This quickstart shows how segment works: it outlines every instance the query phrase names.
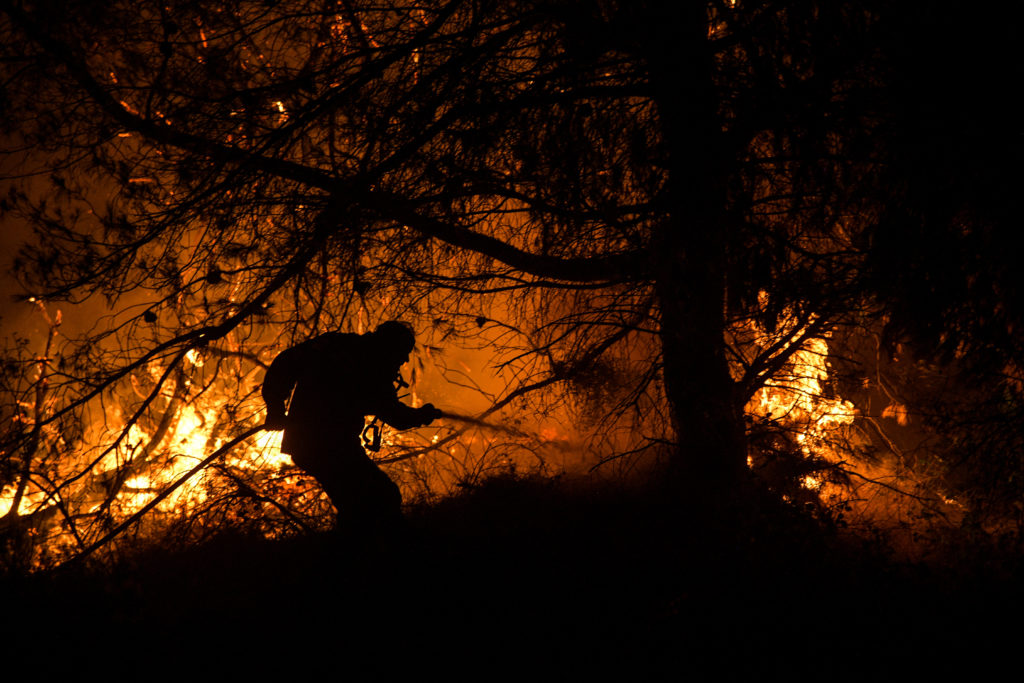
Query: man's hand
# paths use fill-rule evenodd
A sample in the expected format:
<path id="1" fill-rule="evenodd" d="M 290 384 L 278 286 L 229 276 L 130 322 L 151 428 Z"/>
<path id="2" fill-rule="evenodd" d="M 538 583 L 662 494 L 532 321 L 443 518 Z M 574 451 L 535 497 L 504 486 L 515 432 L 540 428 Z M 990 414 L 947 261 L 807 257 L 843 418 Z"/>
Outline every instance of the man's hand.
<path id="1" fill-rule="evenodd" d="M 285 429 L 287 422 L 287 416 L 282 412 L 268 412 L 268 414 L 264 424 L 264 428 L 273 431 L 279 431 Z"/>
<path id="2" fill-rule="evenodd" d="M 419 408 L 420 414 L 423 421 L 422 425 L 426 425 L 443 416 L 443 412 L 432 404 L 428 403 Z"/>

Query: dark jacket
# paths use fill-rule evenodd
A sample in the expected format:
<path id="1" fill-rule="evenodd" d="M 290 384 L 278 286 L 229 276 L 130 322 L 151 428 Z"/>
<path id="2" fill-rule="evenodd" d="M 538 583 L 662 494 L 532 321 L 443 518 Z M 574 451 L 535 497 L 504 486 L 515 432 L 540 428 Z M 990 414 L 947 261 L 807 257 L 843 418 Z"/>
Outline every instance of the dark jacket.
<path id="1" fill-rule="evenodd" d="M 394 380 L 399 370 L 393 357 L 388 359 L 374 344 L 372 334 L 326 333 L 288 349 L 277 356 L 266 373 L 261 393 L 268 407 L 268 423 L 283 416 L 290 395 L 291 401 L 286 417 L 282 452 L 290 453 L 309 448 L 328 448 L 341 442 L 357 439 L 363 428 L 365 415 L 374 415 L 398 430 L 416 427 L 430 421 L 422 410 L 407 406 L 398 399 Z"/>

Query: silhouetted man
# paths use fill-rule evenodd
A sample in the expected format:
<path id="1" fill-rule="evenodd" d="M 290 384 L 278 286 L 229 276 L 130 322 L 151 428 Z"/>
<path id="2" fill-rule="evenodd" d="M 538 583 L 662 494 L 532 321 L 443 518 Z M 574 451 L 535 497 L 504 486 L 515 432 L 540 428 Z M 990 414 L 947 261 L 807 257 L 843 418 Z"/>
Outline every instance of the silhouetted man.
<path id="1" fill-rule="evenodd" d="M 360 441 L 365 415 L 374 415 L 397 430 L 427 425 L 442 414 L 430 404 L 417 409 L 399 402 L 395 382 L 415 343 L 413 332 L 404 322 L 388 321 L 369 334 L 326 333 L 284 351 L 277 356 L 265 375 L 262 391 L 268 410 L 266 426 L 271 429 L 284 429 L 281 451 L 290 454 L 295 464 L 314 477 L 330 498 L 338 513 L 338 527 L 343 530 L 363 532 L 390 527 L 400 521 L 402 497 L 398 488 L 367 455 Z"/>

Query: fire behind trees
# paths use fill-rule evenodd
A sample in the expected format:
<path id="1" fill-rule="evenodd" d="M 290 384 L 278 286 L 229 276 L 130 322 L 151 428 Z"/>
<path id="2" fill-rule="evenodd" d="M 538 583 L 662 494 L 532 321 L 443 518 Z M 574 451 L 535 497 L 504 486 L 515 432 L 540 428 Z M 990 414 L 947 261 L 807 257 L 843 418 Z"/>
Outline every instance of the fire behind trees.
<path id="1" fill-rule="evenodd" d="M 904 15 L 882 3 L 443 2 L 381 4 L 354 2 L 241 2 L 215 8 L 199 2 L 2 3 L 3 71 L 8 183 L 4 219 L 35 231 L 14 261 L 22 289 L 47 316 L 69 301 L 106 312 L 66 334 L 51 316 L 46 339 L 23 340 L 9 349 L 3 377 L 5 528 L 57 530 L 72 553 L 87 546 L 196 461 L 262 419 L 256 393 L 263 369 L 280 349 L 326 330 L 357 330 L 387 318 L 407 318 L 426 338 L 418 368 L 444 366 L 453 347 L 477 346 L 493 355 L 498 380 L 476 387 L 488 401 L 484 414 L 585 416 L 596 456 L 665 462 L 664 482 L 696 481 L 722 501 L 744 496 L 752 462 L 790 496 L 813 469 L 843 479 L 836 463 L 883 448 L 893 457 L 907 457 L 879 422 L 921 411 L 874 367 L 843 362 L 843 368 L 869 385 L 828 383 L 828 346 L 861 351 L 875 337 L 880 357 L 901 342 L 964 339 L 950 357 L 927 356 L 935 376 L 976 348 L 993 348 L 1002 382 L 960 407 L 986 404 L 993 420 L 1011 419 L 1020 396 L 1017 346 L 970 323 L 982 261 L 949 256 L 957 271 L 940 277 L 928 248 L 909 252 L 910 239 L 1000 250 L 1000 218 L 977 212 L 977 195 L 946 196 L 945 214 L 920 197 L 955 174 L 933 168 L 923 177 L 915 155 L 946 133 L 900 138 L 913 115 L 927 123 L 932 111 L 906 111 L 902 79 L 920 65 L 896 48 Z M 190 533 L 229 524 L 258 524 L 269 534 L 318 526 L 325 503 L 264 440 L 208 470 L 201 491 L 168 507 Z M 528 450 L 543 459 L 552 439 L 513 439 L 506 430 L 500 440 L 462 433 L 414 435 L 391 445 L 390 458 L 424 481 L 412 458 L 439 454 L 478 469 Z M 1020 468 L 1013 427 L 999 437 L 999 467 Z M 891 400 L 859 421 L 846 394 L 875 399 L 885 391 Z M 959 288 L 948 304 L 918 310 L 944 284 Z M 993 323 L 1010 332 L 1017 316 L 1003 309 Z M 946 421 L 944 449 L 964 431 Z M 986 161 L 964 143 L 967 160 Z"/>

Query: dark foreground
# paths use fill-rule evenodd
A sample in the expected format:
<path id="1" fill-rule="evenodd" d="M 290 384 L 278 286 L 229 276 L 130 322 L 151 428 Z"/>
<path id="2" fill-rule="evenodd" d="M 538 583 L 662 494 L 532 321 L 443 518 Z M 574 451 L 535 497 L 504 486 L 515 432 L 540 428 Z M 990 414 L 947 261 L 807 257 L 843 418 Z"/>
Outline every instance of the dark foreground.
<path id="1" fill-rule="evenodd" d="M 949 674 L 964 666 L 978 676 L 1014 659 L 1022 636 L 1019 562 L 972 548 L 930 564 L 895 562 L 880 545 L 838 534 L 790 507 L 764 503 L 739 514 L 636 492 L 576 490 L 550 483 L 501 479 L 433 508 L 410 511 L 408 532 L 400 537 L 367 543 L 326 534 L 274 542 L 234 537 L 185 552 L 147 551 L 109 571 L 5 579 L 0 648 L 5 668 L 41 677 L 98 673 L 120 680 L 127 676 L 237 680 L 249 676 L 348 680 L 402 677 L 493 680 L 516 676 L 534 680 L 627 673 L 632 679 L 723 680 L 772 672 L 809 680 Z"/>

